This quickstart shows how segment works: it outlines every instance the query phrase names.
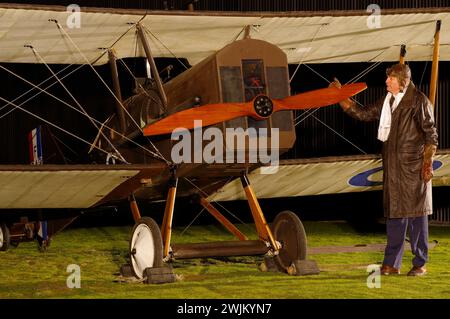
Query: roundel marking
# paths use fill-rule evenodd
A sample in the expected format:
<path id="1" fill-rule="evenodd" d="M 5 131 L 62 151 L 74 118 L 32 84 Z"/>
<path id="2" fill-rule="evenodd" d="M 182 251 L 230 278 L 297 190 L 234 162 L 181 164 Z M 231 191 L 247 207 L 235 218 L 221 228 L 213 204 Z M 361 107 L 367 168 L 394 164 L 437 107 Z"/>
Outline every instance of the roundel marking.
<path id="1" fill-rule="evenodd" d="M 382 167 L 379 167 L 371 169 L 358 174 L 349 179 L 348 183 L 352 186 L 366 187 L 371 186 L 377 186 L 382 185 L 382 182 L 376 181 L 371 181 L 368 179 L 371 175 L 376 173 L 377 172 L 382 170 Z M 434 160 L 433 163 L 433 170 L 435 171 L 442 167 L 443 163 L 442 162 L 438 160 Z"/>

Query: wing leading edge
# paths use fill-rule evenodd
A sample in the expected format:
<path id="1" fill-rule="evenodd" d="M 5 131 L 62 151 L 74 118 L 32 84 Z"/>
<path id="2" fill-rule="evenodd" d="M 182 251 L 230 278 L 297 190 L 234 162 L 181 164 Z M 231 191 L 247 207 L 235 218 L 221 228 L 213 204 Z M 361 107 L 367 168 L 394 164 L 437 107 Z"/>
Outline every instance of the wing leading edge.
<path id="1" fill-rule="evenodd" d="M 40 166 L 24 165 L 0 165 L 0 209 L 37 208 L 88 208 L 96 205 L 106 200 L 110 201 L 124 199 L 133 191 L 144 185 L 148 186 L 151 179 L 161 173 L 165 167 L 158 165 L 147 166 L 137 165 L 119 165 L 115 166 L 103 165 L 44 165 Z"/>

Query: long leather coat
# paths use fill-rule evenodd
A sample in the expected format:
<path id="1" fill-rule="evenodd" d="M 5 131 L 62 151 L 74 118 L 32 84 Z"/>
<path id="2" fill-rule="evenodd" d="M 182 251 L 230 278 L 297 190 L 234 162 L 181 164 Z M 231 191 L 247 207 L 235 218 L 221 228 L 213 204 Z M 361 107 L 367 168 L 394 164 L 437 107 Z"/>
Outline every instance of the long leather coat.
<path id="1" fill-rule="evenodd" d="M 384 216 L 390 218 L 418 217 L 432 214 L 432 182 L 424 183 L 421 173 L 422 169 L 424 146 L 428 144 L 438 145 L 438 137 L 434 122 L 433 110 L 429 99 L 410 82 L 403 98 L 392 114 L 391 126 L 388 139 L 383 144 L 382 150 L 383 168 L 383 194 Z M 371 121 L 380 119 L 385 96 L 367 107 L 359 107 L 354 104 L 345 112 L 354 118 L 364 121 Z"/>

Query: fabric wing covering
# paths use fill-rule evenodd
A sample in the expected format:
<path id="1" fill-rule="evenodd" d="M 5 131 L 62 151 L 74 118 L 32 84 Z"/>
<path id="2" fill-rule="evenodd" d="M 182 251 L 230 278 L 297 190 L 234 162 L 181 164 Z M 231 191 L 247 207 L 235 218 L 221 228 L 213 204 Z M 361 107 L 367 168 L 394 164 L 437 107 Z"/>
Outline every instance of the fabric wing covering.
<path id="1" fill-rule="evenodd" d="M 450 60 L 450 8 L 424 9 L 382 10 L 380 15 L 359 11 L 300 12 L 278 13 L 234 13 L 154 11 L 95 8 L 81 8 L 79 16 L 62 6 L 48 6 L 0 4 L 0 62 L 23 63 L 39 63 L 31 50 L 23 45 L 32 45 L 48 63 L 73 64 L 85 64 L 85 59 L 64 35 L 65 31 L 90 62 L 95 61 L 102 52 L 99 48 L 108 48 L 113 46 L 119 58 L 139 56 L 145 56 L 141 45 L 137 49 L 133 23 L 140 21 L 147 31 L 154 56 L 187 58 L 192 66 L 236 39 L 242 38 L 245 26 L 250 25 L 250 37 L 270 42 L 280 47 L 287 54 L 289 63 L 328 63 L 353 62 L 397 61 L 401 44 L 406 44 L 408 61 L 432 59 L 433 39 L 437 20 L 442 20 L 440 61 Z M 107 54 L 95 63 L 102 64 L 107 62 Z M 51 19 L 57 20 L 64 30 L 60 31 Z"/>
<path id="2" fill-rule="evenodd" d="M 260 168 L 248 174 L 250 181 L 258 198 L 268 198 L 289 197 L 343 193 L 382 190 L 382 167 L 381 158 L 376 155 L 360 155 L 362 156 L 332 157 L 328 158 L 288 160 L 280 161 L 280 166 L 270 174 L 263 174 Z M 450 151 L 441 151 L 436 155 L 433 165 L 434 169 L 433 186 L 450 186 Z M 246 198 L 239 180 L 235 180 L 216 192 L 207 199 L 217 201 L 244 200 Z M 269 169 L 266 173 L 271 173 Z"/>

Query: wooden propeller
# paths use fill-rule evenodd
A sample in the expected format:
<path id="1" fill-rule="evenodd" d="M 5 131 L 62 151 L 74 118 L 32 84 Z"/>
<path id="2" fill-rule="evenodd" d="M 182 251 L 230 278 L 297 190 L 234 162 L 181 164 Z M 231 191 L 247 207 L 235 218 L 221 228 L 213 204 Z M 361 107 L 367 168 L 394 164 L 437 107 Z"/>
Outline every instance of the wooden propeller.
<path id="1" fill-rule="evenodd" d="M 264 95 L 258 95 L 251 101 L 244 103 L 226 103 L 208 104 L 192 108 L 175 113 L 164 118 L 145 127 L 143 131 L 145 136 L 150 136 L 170 133 L 177 129 L 193 129 L 195 124 L 194 121 L 201 121 L 201 127 L 203 127 L 226 121 L 243 116 L 249 116 L 255 119 L 260 120 L 264 119 L 276 112 L 286 110 L 293 110 L 317 108 L 335 104 L 360 92 L 367 88 L 366 83 L 353 83 L 355 84 L 344 85 L 340 88 L 332 87 L 314 90 L 281 99 L 271 99 Z"/>

